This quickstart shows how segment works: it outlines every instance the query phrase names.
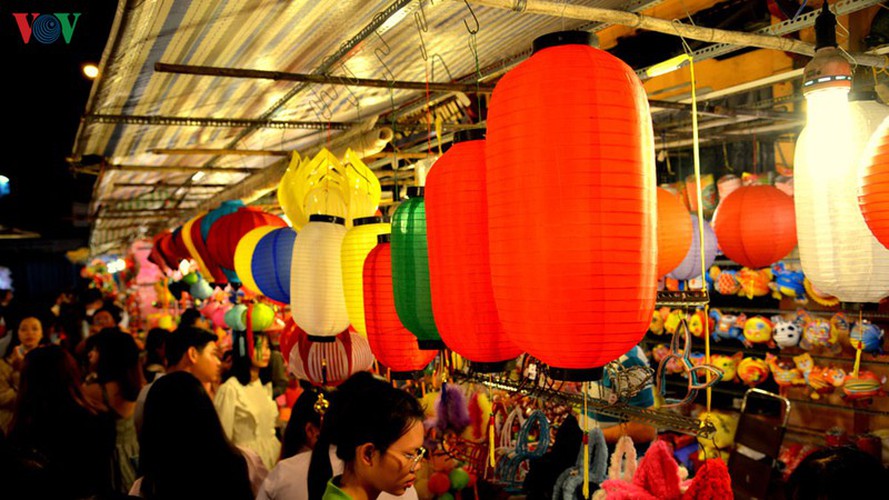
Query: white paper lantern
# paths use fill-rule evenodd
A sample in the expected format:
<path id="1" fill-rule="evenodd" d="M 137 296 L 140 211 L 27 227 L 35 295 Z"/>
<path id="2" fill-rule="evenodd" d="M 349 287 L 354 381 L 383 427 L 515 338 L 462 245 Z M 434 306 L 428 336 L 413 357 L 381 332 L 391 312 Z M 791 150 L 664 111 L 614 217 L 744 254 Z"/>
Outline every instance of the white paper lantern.
<path id="1" fill-rule="evenodd" d="M 805 276 L 821 291 L 848 302 L 876 302 L 889 294 L 889 251 L 881 245 L 869 230 L 858 206 L 857 192 L 858 170 L 868 140 L 889 112 L 889 108 L 874 101 L 857 101 L 849 103 L 845 92 L 836 89 L 807 93 L 808 121 L 797 142 L 795 154 L 795 206 L 800 259 Z"/>
<path id="2" fill-rule="evenodd" d="M 365 319 L 363 273 L 365 259 L 370 252 L 377 244 L 378 235 L 391 233 L 391 226 L 389 222 L 384 223 L 381 217 L 364 217 L 353 220 L 352 228 L 346 233 L 342 247 L 342 263 L 343 285 L 349 319 L 354 329 L 365 337 L 367 333 Z"/>
<path id="3" fill-rule="evenodd" d="M 343 219 L 335 216 L 314 214 L 309 217 L 309 221 L 303 228 L 294 245 L 291 269 L 291 282 L 290 286 L 292 313 L 295 322 L 301 328 L 315 341 L 333 341 L 334 337 L 349 327 L 349 321 L 343 288 L 341 254 L 341 250 L 346 231 Z"/>

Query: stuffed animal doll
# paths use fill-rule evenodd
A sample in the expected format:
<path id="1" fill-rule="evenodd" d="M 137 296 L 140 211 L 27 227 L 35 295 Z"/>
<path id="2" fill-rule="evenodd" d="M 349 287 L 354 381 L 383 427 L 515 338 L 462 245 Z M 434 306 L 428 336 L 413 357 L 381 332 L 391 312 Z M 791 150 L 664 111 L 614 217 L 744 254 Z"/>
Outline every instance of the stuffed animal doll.
<path id="1" fill-rule="evenodd" d="M 786 320 L 778 315 L 774 324 L 773 333 L 774 342 L 779 348 L 783 349 L 797 346 L 800 340 L 802 330 L 796 322 Z"/>

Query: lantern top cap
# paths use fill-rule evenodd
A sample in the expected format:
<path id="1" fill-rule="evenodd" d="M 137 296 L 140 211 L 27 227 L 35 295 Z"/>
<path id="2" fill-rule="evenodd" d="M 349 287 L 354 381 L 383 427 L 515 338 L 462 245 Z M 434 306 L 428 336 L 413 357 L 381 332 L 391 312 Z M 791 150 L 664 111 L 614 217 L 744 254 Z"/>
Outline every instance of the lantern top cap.
<path id="1" fill-rule="evenodd" d="M 383 244 L 390 243 L 391 241 L 391 234 L 387 233 L 385 234 L 381 234 L 377 236 L 377 244 Z"/>
<path id="2" fill-rule="evenodd" d="M 424 197 L 424 192 L 425 190 L 423 186 L 409 186 L 407 189 L 407 198 L 420 198 Z"/>
<path id="3" fill-rule="evenodd" d="M 322 214 L 311 214 L 309 217 L 309 222 L 321 222 L 337 224 L 341 225 L 345 225 L 345 219 L 342 217 L 332 215 Z"/>
<path id="4" fill-rule="evenodd" d="M 533 41 L 532 50 L 532 54 L 536 53 L 544 49 L 554 47 L 566 45 L 578 45 L 593 46 L 593 37 L 590 32 L 582 31 L 559 31 L 540 36 Z"/>
<path id="5" fill-rule="evenodd" d="M 352 219 L 353 228 L 354 227 L 370 224 L 379 223 L 383 223 L 383 217 L 377 216 L 370 216 L 368 217 L 364 217 L 356 218 Z"/>
<path id="6" fill-rule="evenodd" d="M 477 128 L 475 129 L 471 129 L 461 130 L 457 131 L 454 135 L 454 143 L 466 142 L 476 140 L 484 140 L 486 137 L 486 128 Z"/>

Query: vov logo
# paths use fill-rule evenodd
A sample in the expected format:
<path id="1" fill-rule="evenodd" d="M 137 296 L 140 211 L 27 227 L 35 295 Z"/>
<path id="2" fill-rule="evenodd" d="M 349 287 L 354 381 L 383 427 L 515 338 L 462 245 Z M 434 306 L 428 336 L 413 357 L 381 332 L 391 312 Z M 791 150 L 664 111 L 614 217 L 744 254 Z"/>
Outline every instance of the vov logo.
<path id="1" fill-rule="evenodd" d="M 57 13 L 51 14 L 29 13 L 12 13 L 18 26 L 23 42 L 28 45 L 32 37 L 41 44 L 48 45 L 56 42 L 62 36 L 66 44 L 70 44 L 72 36 L 81 13 Z"/>

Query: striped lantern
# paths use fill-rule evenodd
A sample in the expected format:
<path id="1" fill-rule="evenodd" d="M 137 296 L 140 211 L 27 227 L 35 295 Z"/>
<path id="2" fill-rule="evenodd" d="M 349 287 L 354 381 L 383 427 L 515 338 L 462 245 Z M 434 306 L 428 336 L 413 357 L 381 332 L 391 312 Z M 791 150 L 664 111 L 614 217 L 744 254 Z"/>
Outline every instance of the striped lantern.
<path id="1" fill-rule="evenodd" d="M 223 268 L 229 270 L 235 270 L 234 256 L 236 248 L 241 238 L 253 229 L 262 226 L 284 227 L 286 224 L 283 219 L 275 215 L 267 213 L 256 207 L 242 207 L 234 212 L 220 217 L 211 227 L 208 233 L 207 242 L 208 249 L 213 260 Z M 234 281 L 239 280 L 236 275 Z"/>
<path id="2" fill-rule="evenodd" d="M 363 271 L 365 259 L 370 251 L 376 246 L 378 235 L 391 233 L 391 226 L 388 222 L 384 223 L 382 217 L 363 217 L 354 219 L 343 241 L 342 252 L 342 263 L 343 285 L 347 310 L 352 327 L 362 335 L 366 335 L 364 304 Z"/>
<path id="3" fill-rule="evenodd" d="M 410 186 L 408 190 L 409 199 L 402 202 L 392 216 L 392 270 L 395 307 L 402 324 L 417 337 L 421 349 L 439 349 L 443 347 L 433 316 L 429 278 L 429 268 L 426 235 L 426 214 L 422 187 Z"/>
<path id="4" fill-rule="evenodd" d="M 484 129 L 458 132 L 453 146 L 438 160 L 427 176 L 425 196 L 431 297 L 435 322 L 442 339 L 448 347 L 471 362 L 474 371 L 487 372 L 504 371 L 506 362 L 517 357 L 523 351 L 510 341 L 502 327 L 494 300 L 488 246 L 487 204 L 485 192 L 485 152 Z"/>
<path id="5" fill-rule="evenodd" d="M 251 268 L 252 274 L 260 293 L 273 300 L 286 305 L 291 302 L 290 289 L 293 253 L 297 234 L 291 227 L 282 227 L 273 229 L 259 240 L 253 253 Z"/>
<path id="6" fill-rule="evenodd" d="M 826 92 L 811 92 L 807 96 L 809 118 L 796 144 L 794 179 L 796 221 L 802 270 L 813 285 L 822 293 L 832 295 L 844 302 L 878 302 L 889 294 L 889 250 L 879 242 L 868 227 L 860 209 L 858 197 L 859 167 L 868 140 L 889 113 L 889 108 L 874 101 L 847 102 L 845 95 Z"/>
<path id="7" fill-rule="evenodd" d="M 687 254 L 692 241 L 692 230 L 688 223 L 688 211 L 678 196 L 665 189 L 657 187 L 657 247 L 658 251 L 657 270 L 657 276 L 660 277 L 666 274 L 678 266 Z"/>
<path id="8" fill-rule="evenodd" d="M 275 229 L 275 226 L 260 226 L 246 233 L 239 241 L 236 247 L 234 257 L 234 269 L 243 287 L 252 292 L 258 294 L 262 294 L 253 276 L 252 267 L 252 261 L 256 247 L 262 237 Z M 286 284 L 289 293 L 289 275 Z M 285 303 L 289 303 L 288 299 Z"/>
<path id="9" fill-rule="evenodd" d="M 312 214 L 294 244 L 291 265 L 290 295 L 293 318 L 300 327 L 307 332 L 311 340 L 332 342 L 335 336 L 348 328 L 349 320 L 343 289 L 341 250 L 346 231 L 344 218 L 329 215 Z"/>
<path id="10" fill-rule="evenodd" d="M 743 266 L 755 269 L 767 267 L 783 258 L 795 248 L 797 241 L 793 198 L 775 187 L 767 185 L 753 185 L 738 188 L 721 202 L 712 222 L 712 226 L 720 247 L 725 256 Z"/>
<path id="11" fill-rule="evenodd" d="M 868 227 L 875 237 L 884 247 L 889 248 L 889 119 L 883 121 L 878 130 L 872 136 L 859 171 L 858 186 L 858 197 L 859 207 Z"/>
<path id="12" fill-rule="evenodd" d="M 378 244 L 370 251 L 365 260 L 363 268 L 363 287 L 364 309 L 368 340 L 371 350 L 378 361 L 391 370 L 390 376 L 397 379 L 416 378 L 438 353 L 434 350 L 420 350 L 413 335 L 402 324 L 395 309 L 392 276 L 390 235 L 385 234 L 378 236 Z"/>
<path id="13" fill-rule="evenodd" d="M 370 370 L 374 360 L 373 355 L 366 339 L 357 333 L 346 330 L 335 336 L 331 337 L 331 341 L 320 342 L 312 341 L 310 335 L 304 331 L 299 330 L 297 340 L 290 351 L 289 364 L 290 372 L 298 379 L 307 381 L 315 385 L 324 386 L 337 386 L 356 372 Z M 303 227 L 303 232 L 312 222 Z"/>
<path id="14" fill-rule="evenodd" d="M 209 268 L 205 262 L 203 256 L 198 249 L 192 238 L 194 231 L 192 230 L 196 223 L 199 224 L 200 219 L 206 214 L 200 214 L 185 222 L 182 227 L 181 234 L 183 242 L 188 250 L 191 259 L 193 259 L 198 266 L 200 272 L 205 279 L 212 279 L 212 274 Z M 200 236 L 199 229 L 196 236 Z"/>
<path id="15" fill-rule="evenodd" d="M 645 92 L 634 70 L 612 55 L 590 46 L 589 32 L 558 32 L 536 39 L 532 56 L 507 73 L 496 85 L 489 110 L 486 152 L 488 216 L 492 282 L 497 308 L 505 331 L 518 347 L 549 365 L 554 378 L 576 380 L 601 378 L 601 367 L 632 349 L 645 334 L 654 308 L 657 280 L 656 203 L 653 131 Z"/>

